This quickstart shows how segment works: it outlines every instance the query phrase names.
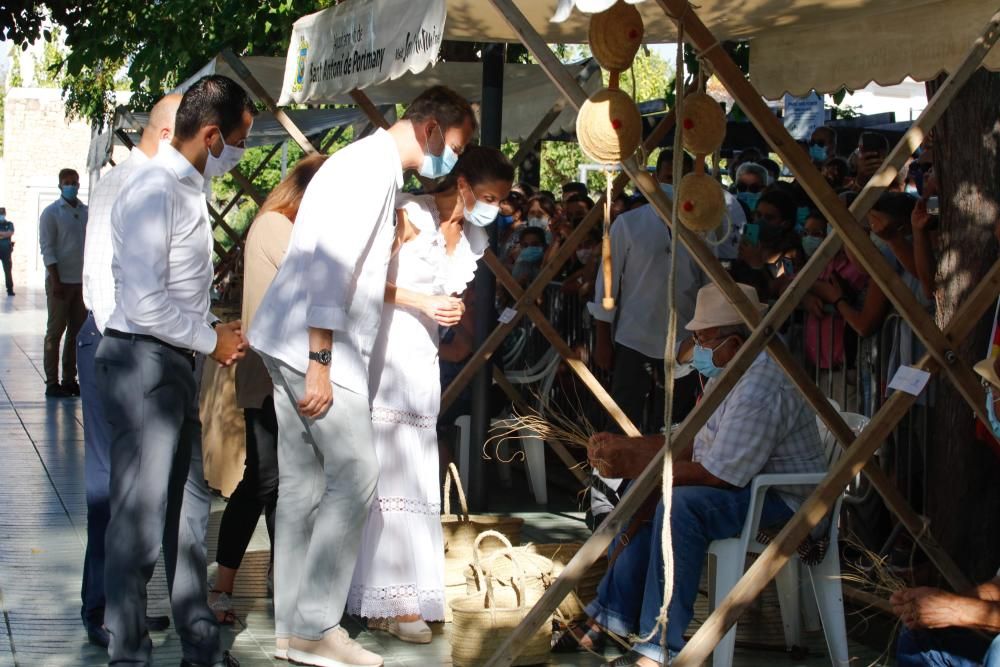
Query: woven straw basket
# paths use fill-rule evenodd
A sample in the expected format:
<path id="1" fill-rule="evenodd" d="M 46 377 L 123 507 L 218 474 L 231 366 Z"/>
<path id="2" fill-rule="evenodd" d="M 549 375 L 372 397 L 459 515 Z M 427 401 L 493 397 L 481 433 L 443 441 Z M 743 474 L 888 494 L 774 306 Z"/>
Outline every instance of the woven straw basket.
<path id="1" fill-rule="evenodd" d="M 495 586 L 513 586 L 519 572 L 523 576 L 525 599 L 526 604 L 532 605 L 542 596 L 554 579 L 554 563 L 548 558 L 531 551 L 530 547 L 513 547 L 502 534 L 492 531 L 485 531 L 477 537 L 474 553 L 474 563 L 465 568 L 466 595 L 473 595 L 485 592 L 485 583 L 482 576 L 493 580 Z M 502 544 L 503 548 L 484 556 L 480 548 L 483 541 L 491 538 Z"/>
<path id="2" fill-rule="evenodd" d="M 704 93 L 693 93 L 684 97 L 682 113 L 682 139 L 684 147 L 687 151 L 695 155 L 708 155 L 713 153 L 721 147 L 725 139 L 727 124 L 725 113 L 719 103 L 710 96 Z"/>
<path id="3" fill-rule="evenodd" d="M 578 114 L 576 126 L 578 141 L 583 151 L 594 161 L 604 164 L 616 164 L 631 156 L 638 148 L 641 142 L 642 122 L 639 109 L 629 95 L 618 89 L 603 89 L 594 93 L 581 107 Z"/>
<path id="4" fill-rule="evenodd" d="M 453 617 L 453 624 L 450 636 L 453 667 L 478 667 L 485 663 L 488 659 L 510 635 L 532 608 L 525 595 L 527 586 L 524 574 L 517 559 L 510 559 L 514 569 L 513 581 L 507 586 L 499 586 L 497 578 L 493 575 L 487 576 L 481 569 L 477 551 L 475 551 L 473 565 L 479 581 L 484 582 L 485 592 L 463 597 L 449 602 Z M 545 663 L 549 657 L 551 638 L 551 618 L 548 618 L 539 628 L 521 647 L 520 654 L 512 665 L 531 665 Z"/>
<path id="5" fill-rule="evenodd" d="M 624 71 L 630 67 L 642 43 L 644 31 L 643 21 L 639 11 L 632 5 L 620 0 L 606 11 L 592 15 L 589 28 L 589 41 L 592 53 L 603 68 L 613 72 Z"/>
<path id="6" fill-rule="evenodd" d="M 586 572 L 569 595 L 563 600 L 558 609 L 560 620 L 565 622 L 580 621 L 586 619 L 585 606 L 597 598 L 597 589 L 607 570 L 607 558 L 604 554 Z M 553 575 L 557 577 L 582 546 L 582 543 L 562 543 L 560 544 L 530 544 L 523 548 L 552 560 L 554 566 Z"/>
<path id="7" fill-rule="evenodd" d="M 681 181 L 676 195 L 679 199 L 678 216 L 682 224 L 689 229 L 696 232 L 704 232 L 717 228 L 721 224 L 726 213 L 726 206 L 724 196 L 720 185 L 712 176 L 702 173 L 689 173 Z"/>

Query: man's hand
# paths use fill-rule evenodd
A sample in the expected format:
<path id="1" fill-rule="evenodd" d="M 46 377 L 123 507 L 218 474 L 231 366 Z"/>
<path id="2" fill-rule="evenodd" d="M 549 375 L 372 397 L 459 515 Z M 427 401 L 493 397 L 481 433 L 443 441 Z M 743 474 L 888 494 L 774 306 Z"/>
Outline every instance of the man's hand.
<path id="1" fill-rule="evenodd" d="M 922 232 L 926 230 L 931 218 L 927 208 L 927 200 L 921 197 L 914 207 L 911 217 L 911 225 L 914 231 Z"/>
<path id="2" fill-rule="evenodd" d="M 241 322 L 237 320 L 232 322 L 218 324 L 215 329 L 217 340 L 215 349 L 210 356 L 224 367 L 228 367 L 245 356 L 247 345 L 241 329 Z"/>
<path id="3" fill-rule="evenodd" d="M 461 298 L 442 295 L 428 296 L 424 298 L 421 309 L 424 314 L 433 319 L 441 326 L 446 327 L 456 326 L 460 321 L 465 311 L 465 306 Z"/>
<path id="4" fill-rule="evenodd" d="M 825 315 L 823 308 L 823 302 L 821 298 L 813 294 L 806 294 L 802 301 L 802 306 L 805 312 L 818 319 L 822 319 Z"/>
<path id="5" fill-rule="evenodd" d="M 935 588 L 921 587 L 922 588 L 904 589 L 892 595 L 890 601 L 894 612 L 908 629 L 938 629 L 952 626 L 960 616 L 960 610 L 962 599 L 958 596 Z"/>
<path id="6" fill-rule="evenodd" d="M 322 416 L 332 404 L 333 398 L 332 385 L 330 381 L 329 367 L 311 359 L 306 372 L 305 393 L 303 397 L 298 403 L 299 412 L 301 416 L 312 419 Z"/>
<path id="7" fill-rule="evenodd" d="M 858 180 L 861 184 L 865 184 L 879 169 L 883 162 L 883 157 L 879 152 L 875 151 L 863 152 L 859 154 L 857 161 L 857 172 Z"/>
<path id="8" fill-rule="evenodd" d="M 592 436 L 588 444 L 588 458 L 591 465 L 604 477 L 615 478 L 633 479 L 639 476 L 664 445 L 664 439 L 661 435 L 632 437 L 607 433 L 599 433 Z"/>
<path id="9" fill-rule="evenodd" d="M 811 292 L 827 303 L 835 303 L 844 296 L 843 290 L 838 281 L 834 280 L 828 280 L 824 281 L 817 281 L 811 289 Z"/>
<path id="10" fill-rule="evenodd" d="M 58 279 L 52 278 L 52 294 L 55 299 L 64 300 L 69 297 L 67 286 Z"/>
<path id="11" fill-rule="evenodd" d="M 614 348 L 610 341 L 598 336 L 593 353 L 594 362 L 598 368 L 605 372 L 612 372 L 614 365 Z"/>

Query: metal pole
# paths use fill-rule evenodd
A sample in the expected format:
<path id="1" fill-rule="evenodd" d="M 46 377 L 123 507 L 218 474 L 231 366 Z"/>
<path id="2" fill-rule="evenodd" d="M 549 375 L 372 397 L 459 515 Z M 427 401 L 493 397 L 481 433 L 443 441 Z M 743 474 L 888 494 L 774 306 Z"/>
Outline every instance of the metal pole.
<path id="1" fill-rule="evenodd" d="M 504 66 L 507 44 L 499 43 L 485 44 L 482 51 L 483 72 L 480 140 L 482 145 L 500 148 L 502 139 L 501 133 Z M 479 349 L 491 333 L 496 321 L 495 306 L 496 282 L 493 274 L 481 261 L 474 282 L 475 298 L 475 348 Z M 488 437 L 491 416 L 490 399 L 492 380 L 492 361 L 479 371 L 472 383 L 471 438 L 472 452 L 478 452 Z M 485 477 L 481 456 L 473 455 L 470 462 L 470 487 L 468 497 L 471 507 L 480 509 L 486 506 L 487 500 Z M 495 224 L 489 227 L 491 249 L 496 252 L 498 243 L 497 228 Z"/>

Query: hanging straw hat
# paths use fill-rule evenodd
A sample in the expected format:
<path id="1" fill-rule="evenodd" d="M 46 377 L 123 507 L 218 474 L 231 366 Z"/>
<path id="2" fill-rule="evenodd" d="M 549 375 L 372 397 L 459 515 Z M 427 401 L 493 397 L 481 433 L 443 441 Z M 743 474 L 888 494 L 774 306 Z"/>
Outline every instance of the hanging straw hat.
<path id="1" fill-rule="evenodd" d="M 694 93 L 684 97 L 682 112 L 682 137 L 684 148 L 695 155 L 708 155 L 713 153 L 721 147 L 725 138 L 727 123 L 726 115 L 717 101 L 705 93 Z"/>
<path id="2" fill-rule="evenodd" d="M 687 331 L 697 331 L 719 327 L 731 326 L 743 324 L 743 320 L 716 284 L 712 283 L 701 288 L 698 292 L 694 317 L 686 326 Z M 759 301 L 756 290 L 752 286 L 737 283 L 738 287 L 757 309 L 762 314 L 767 310 L 767 305 Z"/>
<path id="3" fill-rule="evenodd" d="M 592 15 L 589 30 L 589 41 L 592 53 L 602 67 L 613 72 L 624 71 L 630 67 L 642 42 L 644 31 L 642 18 L 638 10 L 632 5 L 620 0 L 605 11 Z"/>
<path id="4" fill-rule="evenodd" d="M 691 173 L 684 176 L 679 185 L 676 195 L 679 199 L 678 216 L 682 224 L 689 229 L 696 232 L 705 232 L 719 227 L 722 222 L 727 210 L 724 196 L 720 185 L 713 177 L 703 173 Z"/>
<path id="5" fill-rule="evenodd" d="M 642 121 L 638 108 L 629 95 L 620 90 L 602 89 L 593 94 L 580 108 L 577 118 L 576 128 L 578 140 L 582 149 L 591 159 L 603 164 L 616 164 L 629 157 L 638 149 L 641 139 Z"/>

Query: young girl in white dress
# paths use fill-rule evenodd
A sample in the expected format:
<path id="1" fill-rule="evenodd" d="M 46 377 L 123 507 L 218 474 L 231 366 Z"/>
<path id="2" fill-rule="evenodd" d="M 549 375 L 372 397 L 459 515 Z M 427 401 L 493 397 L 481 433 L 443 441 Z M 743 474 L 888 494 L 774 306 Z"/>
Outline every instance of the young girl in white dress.
<path id="1" fill-rule="evenodd" d="M 460 296 L 475 275 L 476 265 L 488 246 L 487 226 L 496 218 L 500 201 L 508 195 L 515 168 L 498 150 L 470 145 L 434 195 L 401 195 L 397 200 L 397 237 L 389 270 L 381 328 L 368 368 L 376 451 L 381 466 L 376 501 L 372 506 L 365 530 L 348 602 L 348 613 L 369 619 L 369 628 L 384 630 L 407 642 L 430 643 L 432 634 L 426 622 L 444 621 L 444 552 L 440 521 L 439 459 L 436 427 L 440 405 L 440 375 L 438 361 L 439 326 L 455 326 L 465 312 Z"/>

